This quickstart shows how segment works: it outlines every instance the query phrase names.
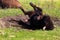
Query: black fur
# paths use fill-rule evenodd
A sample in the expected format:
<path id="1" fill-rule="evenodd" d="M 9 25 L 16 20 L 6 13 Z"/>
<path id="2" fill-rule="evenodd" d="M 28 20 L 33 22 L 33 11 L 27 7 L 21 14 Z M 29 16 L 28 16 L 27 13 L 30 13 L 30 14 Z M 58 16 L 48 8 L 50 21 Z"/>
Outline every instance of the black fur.
<path id="1" fill-rule="evenodd" d="M 32 3 L 29 4 L 34 8 L 35 14 L 33 14 L 30 18 L 30 23 L 33 30 L 38 29 L 43 29 L 44 25 L 46 27 L 45 30 L 53 30 L 54 28 L 53 23 L 49 15 L 43 15 L 42 13 L 42 9 L 38 7 L 37 7 Z M 39 20 L 38 18 L 39 16 Z"/>

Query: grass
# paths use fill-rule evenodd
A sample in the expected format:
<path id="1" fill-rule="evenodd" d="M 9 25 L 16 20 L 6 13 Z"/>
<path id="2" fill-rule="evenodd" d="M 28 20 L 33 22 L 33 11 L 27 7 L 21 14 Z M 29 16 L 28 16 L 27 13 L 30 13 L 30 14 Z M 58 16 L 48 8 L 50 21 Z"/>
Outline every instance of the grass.
<path id="1" fill-rule="evenodd" d="M 55 1 L 55 0 L 52 2 L 53 1 L 48 1 L 44 0 L 46 1 L 42 0 L 44 1 L 40 0 L 19 0 L 21 4 L 26 11 L 33 10 L 33 9 L 29 4 L 29 2 L 32 2 L 43 9 L 43 13 L 46 14 L 47 14 L 51 16 L 60 18 L 60 4 L 59 0 Z M 16 9 L 12 8 L 14 9 L 0 9 L 0 17 L 6 16 L 10 16 L 22 14 L 24 13 L 19 9 Z M 53 14 L 54 14 L 54 15 L 53 16 Z"/>
<path id="2" fill-rule="evenodd" d="M 60 26 L 59 28 L 55 28 L 55 29 L 51 31 L 46 31 L 38 30 L 30 31 L 32 30 L 27 30 L 21 29 L 23 30 L 17 30 L 14 28 L 2 29 L 0 29 L 0 40 L 60 40 L 60 33 L 59 35 L 60 31 Z"/>
<path id="3" fill-rule="evenodd" d="M 7 28 L 3 29 L 5 28 L 0 29 L 0 40 L 60 40 L 60 33 L 59 35 L 60 31 L 60 26 L 56 26 L 58 27 L 56 28 L 55 29 L 51 31 L 47 31 L 37 30 L 32 31 L 30 30 L 26 30 L 22 29 L 18 30 L 15 28 Z M 26 11 L 30 10 L 34 10 L 33 9 L 29 4 L 29 2 L 32 2 L 43 9 L 43 13 L 46 14 L 51 15 L 49 16 L 60 18 L 60 0 L 55 1 L 57 0 L 52 1 L 54 2 L 50 1 L 48 1 L 44 0 L 46 1 L 42 0 L 19 0 L 22 5 L 25 9 Z M 23 12 L 19 9 L 13 9 L 15 8 L 11 9 L 10 8 L 8 9 L 0 9 L 0 17 L 11 16 L 20 15 L 18 14 L 23 14 Z"/>

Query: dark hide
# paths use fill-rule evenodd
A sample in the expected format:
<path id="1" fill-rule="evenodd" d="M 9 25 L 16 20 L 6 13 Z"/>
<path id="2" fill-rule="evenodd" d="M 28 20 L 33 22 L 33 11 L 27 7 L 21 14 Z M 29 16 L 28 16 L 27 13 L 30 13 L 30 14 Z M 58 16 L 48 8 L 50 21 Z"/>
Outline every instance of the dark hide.
<path id="1" fill-rule="evenodd" d="M 39 20 L 37 20 L 37 16 L 34 16 L 31 18 L 30 19 L 31 28 L 34 30 L 37 29 L 44 29 L 42 28 L 46 27 L 45 30 L 53 30 L 54 28 L 53 23 L 50 17 L 51 16 L 45 15 L 43 15 L 43 18 Z"/>
<path id="2" fill-rule="evenodd" d="M 28 15 L 30 18 L 31 16 L 32 15 L 36 12 L 32 11 L 25 11 L 24 8 L 21 7 L 20 9 L 21 9 L 24 14 L 24 15 Z"/>
<path id="3" fill-rule="evenodd" d="M 31 27 L 33 30 L 38 29 L 43 29 L 44 25 L 46 27 L 45 30 L 53 30 L 54 28 L 53 23 L 50 17 L 51 16 L 45 15 L 42 14 L 42 9 L 38 7 L 37 7 L 32 3 L 29 4 L 34 8 L 35 13 L 31 16 L 29 22 L 30 20 Z"/>

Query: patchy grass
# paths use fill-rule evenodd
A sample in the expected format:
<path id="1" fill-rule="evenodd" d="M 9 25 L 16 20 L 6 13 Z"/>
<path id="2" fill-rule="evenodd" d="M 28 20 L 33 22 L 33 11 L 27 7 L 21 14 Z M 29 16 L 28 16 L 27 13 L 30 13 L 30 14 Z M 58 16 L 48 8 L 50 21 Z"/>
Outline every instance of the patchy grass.
<path id="1" fill-rule="evenodd" d="M 59 35 L 60 31 L 60 26 L 56 26 L 58 27 L 56 28 L 55 29 L 51 31 L 46 31 L 38 30 L 30 31 L 32 30 L 27 30 L 21 29 L 23 30 L 18 30 L 14 28 L 12 28 L 0 29 L 0 40 L 60 40 L 60 33 Z M 19 0 L 24 8 L 25 8 L 26 11 L 30 10 L 34 10 L 33 9 L 29 4 L 29 2 L 32 2 L 43 9 L 43 13 L 46 14 L 51 15 L 49 16 L 60 18 L 60 0 L 54 1 L 56 0 L 52 1 L 40 0 Z M 19 9 L 13 9 L 15 8 L 11 9 L 10 8 L 8 9 L 0 9 L 0 17 L 11 16 L 20 15 L 18 14 L 23 14 L 23 12 Z"/>

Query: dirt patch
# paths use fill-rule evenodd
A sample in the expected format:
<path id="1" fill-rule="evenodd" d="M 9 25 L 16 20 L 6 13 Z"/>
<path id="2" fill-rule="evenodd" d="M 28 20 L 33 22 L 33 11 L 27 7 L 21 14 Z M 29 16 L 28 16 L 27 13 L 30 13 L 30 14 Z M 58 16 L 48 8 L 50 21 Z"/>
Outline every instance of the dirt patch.
<path id="1" fill-rule="evenodd" d="M 30 19 L 26 16 L 22 15 L 18 15 L 16 16 L 10 16 L 2 18 L 0 18 L 0 28 L 13 27 L 17 27 L 15 28 L 21 27 L 19 29 L 24 26 L 21 25 L 17 23 L 19 22 L 16 22 L 22 20 L 24 23 L 25 19 Z M 60 19 L 56 17 L 51 17 L 54 25 L 56 25 L 60 26 Z M 13 19 L 15 20 L 17 21 L 13 21 Z"/>
<path id="2" fill-rule="evenodd" d="M 60 19 L 56 17 L 51 17 L 54 25 L 56 25 L 60 26 Z"/>
<path id="3" fill-rule="evenodd" d="M 18 15 L 16 16 L 9 16 L 1 18 L 0 19 L 0 28 L 10 27 L 14 26 L 12 27 L 16 26 L 14 27 L 18 27 L 23 26 L 18 23 L 19 21 L 26 22 L 24 21 L 29 19 L 29 17 L 22 15 Z"/>

